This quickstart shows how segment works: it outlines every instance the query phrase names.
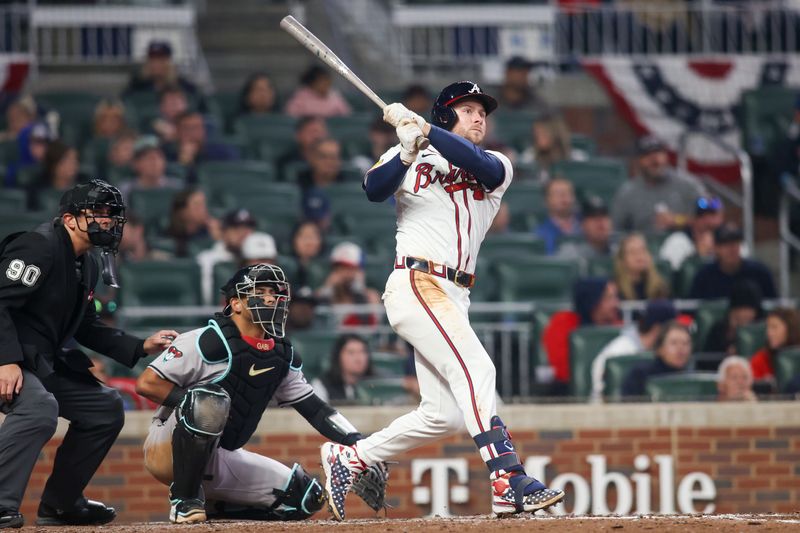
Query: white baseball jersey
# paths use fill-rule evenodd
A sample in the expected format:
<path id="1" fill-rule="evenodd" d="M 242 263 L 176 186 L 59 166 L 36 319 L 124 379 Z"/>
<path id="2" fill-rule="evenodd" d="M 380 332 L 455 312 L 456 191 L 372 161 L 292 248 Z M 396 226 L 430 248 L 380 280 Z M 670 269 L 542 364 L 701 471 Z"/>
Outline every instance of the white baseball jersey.
<path id="1" fill-rule="evenodd" d="M 430 147 L 418 154 L 417 158 L 407 171 L 401 185 L 395 193 L 397 205 L 397 219 L 396 252 L 398 256 L 410 256 L 426 259 L 474 274 L 476 261 L 481 244 L 500 206 L 502 196 L 510 184 L 513 176 L 512 164 L 504 154 L 494 151 L 486 151 L 498 158 L 503 165 L 505 172 L 503 183 L 491 192 L 487 191 L 470 172 L 459 168 L 448 162 L 434 147 Z M 398 145 L 389 150 L 380 158 L 380 162 L 387 161 L 400 152 Z"/>

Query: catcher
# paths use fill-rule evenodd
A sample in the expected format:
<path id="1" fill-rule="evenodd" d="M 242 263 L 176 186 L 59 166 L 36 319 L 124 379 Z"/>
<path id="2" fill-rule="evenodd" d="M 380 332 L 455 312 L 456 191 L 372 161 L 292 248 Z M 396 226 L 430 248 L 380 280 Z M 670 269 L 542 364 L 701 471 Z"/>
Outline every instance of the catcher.
<path id="1" fill-rule="evenodd" d="M 250 439 L 270 401 L 274 398 L 279 406 L 292 405 L 322 436 L 349 446 L 363 437 L 347 419 L 316 396 L 302 373 L 300 359 L 283 335 L 290 299 L 290 287 L 283 271 L 276 265 L 258 264 L 240 269 L 222 288 L 227 304 L 222 313 L 217 313 L 204 327 L 179 335 L 170 347 L 154 360 L 137 380 L 137 392 L 160 404 L 144 445 L 145 465 L 154 477 L 170 487 L 170 521 L 174 523 L 202 522 L 210 518 L 232 518 L 262 520 L 301 520 L 309 517 L 325 505 L 324 489 L 296 463 L 290 468 L 270 458 L 247 451 L 241 447 Z M 380 465 L 358 478 L 353 488 L 375 511 L 383 507 L 386 481 L 385 465 Z"/>

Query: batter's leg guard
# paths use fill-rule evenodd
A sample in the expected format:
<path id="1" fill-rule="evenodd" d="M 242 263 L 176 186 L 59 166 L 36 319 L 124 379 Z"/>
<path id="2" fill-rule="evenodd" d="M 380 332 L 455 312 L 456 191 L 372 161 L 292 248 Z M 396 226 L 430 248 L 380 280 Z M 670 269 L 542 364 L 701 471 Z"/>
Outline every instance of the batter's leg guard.
<path id="1" fill-rule="evenodd" d="M 178 423 L 172 433 L 173 461 L 173 482 L 170 488 L 170 501 L 171 505 L 170 520 L 176 523 L 197 522 L 206 520 L 201 487 L 204 471 L 211 456 L 225 427 L 230 407 L 230 398 L 223 388 L 215 384 L 204 384 L 190 388 L 176 411 Z"/>
<path id="2" fill-rule="evenodd" d="M 498 515 L 523 512 L 533 512 L 553 506 L 564 498 L 564 491 L 549 489 L 541 482 L 527 475 L 514 448 L 510 434 L 500 418 L 494 415 L 491 420 L 492 429 L 474 436 L 474 440 L 480 451 L 486 449 L 490 458 L 486 462 L 490 475 L 492 490 L 492 509 Z"/>

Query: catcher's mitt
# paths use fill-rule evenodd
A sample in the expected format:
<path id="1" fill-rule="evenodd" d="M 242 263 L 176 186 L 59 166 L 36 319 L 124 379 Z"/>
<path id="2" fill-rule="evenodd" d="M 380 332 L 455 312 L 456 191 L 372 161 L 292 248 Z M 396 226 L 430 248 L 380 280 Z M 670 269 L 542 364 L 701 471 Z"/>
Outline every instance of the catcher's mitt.
<path id="1" fill-rule="evenodd" d="M 389 470 L 387 463 L 380 462 L 365 469 L 354 481 L 352 487 L 352 491 L 362 498 L 367 505 L 377 512 L 389 506 L 385 502 L 385 495 L 388 479 Z"/>

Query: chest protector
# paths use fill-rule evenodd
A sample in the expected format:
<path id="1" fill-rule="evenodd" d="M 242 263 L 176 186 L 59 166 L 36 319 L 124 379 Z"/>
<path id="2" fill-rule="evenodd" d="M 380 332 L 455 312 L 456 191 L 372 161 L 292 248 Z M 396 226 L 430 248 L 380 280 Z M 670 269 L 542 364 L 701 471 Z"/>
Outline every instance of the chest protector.
<path id="1" fill-rule="evenodd" d="M 274 349 L 266 352 L 258 350 L 242 339 L 237 327 L 230 319 L 216 314 L 198 340 L 198 346 L 204 360 L 209 363 L 228 363 L 228 371 L 215 382 L 224 388 L 230 397 L 231 403 L 228 420 L 220 439 L 220 446 L 228 450 L 234 450 L 242 447 L 252 436 L 268 404 L 293 365 L 293 351 L 291 345 L 281 339 L 275 339 Z M 301 362 L 297 361 L 295 367 L 299 367 Z"/>

